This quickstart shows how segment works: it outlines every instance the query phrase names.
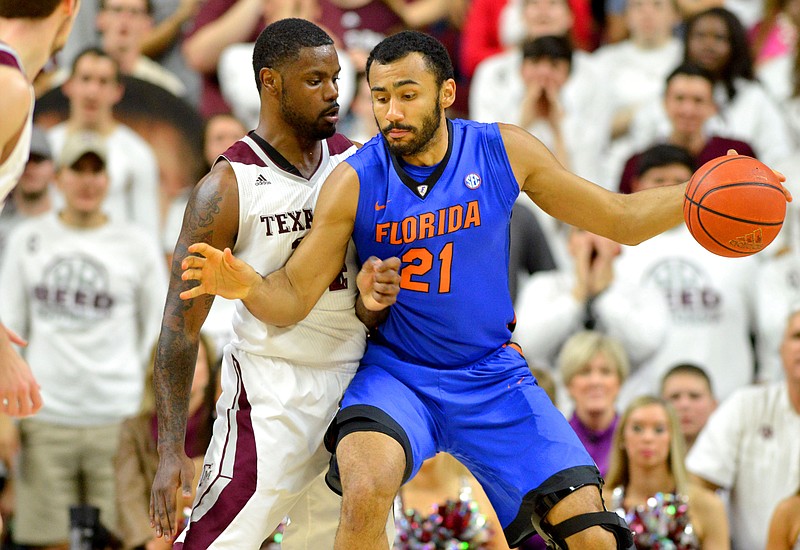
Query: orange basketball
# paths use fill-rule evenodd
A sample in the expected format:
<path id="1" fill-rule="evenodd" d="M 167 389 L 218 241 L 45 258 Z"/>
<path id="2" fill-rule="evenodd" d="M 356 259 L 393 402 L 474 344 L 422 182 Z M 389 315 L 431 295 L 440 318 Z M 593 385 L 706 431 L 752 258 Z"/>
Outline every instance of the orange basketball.
<path id="1" fill-rule="evenodd" d="M 782 226 L 786 211 L 786 200 L 778 178 L 771 169 L 756 159 L 742 155 L 718 157 L 707 162 L 694 173 L 686 189 L 684 204 L 684 218 L 689 231 L 702 246 L 713 253 L 727 257 L 739 257 L 751 255 L 761 250 L 774 240 Z"/>

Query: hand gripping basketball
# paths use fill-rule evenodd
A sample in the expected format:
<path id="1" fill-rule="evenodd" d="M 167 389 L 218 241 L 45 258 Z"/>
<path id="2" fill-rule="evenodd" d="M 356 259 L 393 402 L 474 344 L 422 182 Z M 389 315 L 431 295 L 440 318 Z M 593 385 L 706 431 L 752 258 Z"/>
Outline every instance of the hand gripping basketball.
<path id="1" fill-rule="evenodd" d="M 736 154 L 729 154 L 707 162 L 694 173 L 686 188 L 684 204 L 684 220 L 690 232 L 703 247 L 716 254 L 727 257 L 739 257 L 751 255 L 762 250 L 775 239 L 781 229 L 786 213 L 786 201 L 792 199 L 781 183 L 785 178 L 754 158 Z"/>

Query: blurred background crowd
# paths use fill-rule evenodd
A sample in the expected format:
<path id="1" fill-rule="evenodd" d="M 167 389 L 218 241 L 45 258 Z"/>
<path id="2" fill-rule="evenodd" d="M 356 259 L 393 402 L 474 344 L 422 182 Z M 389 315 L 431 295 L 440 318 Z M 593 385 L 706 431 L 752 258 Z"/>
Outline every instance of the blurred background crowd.
<path id="1" fill-rule="evenodd" d="M 0 317 L 31 342 L 26 357 L 42 387 L 45 406 L 37 416 L 17 422 L 0 418 L 0 463 L 4 469 L 0 511 L 5 519 L 4 547 L 51 547 L 79 518 L 69 493 L 93 494 L 111 548 L 169 548 L 169 543 L 153 538 L 147 517 L 150 482 L 156 465 L 154 404 L 149 381 L 170 263 L 189 192 L 224 150 L 257 124 L 259 103 L 251 61 L 254 40 L 266 24 L 285 17 L 304 17 L 324 27 L 335 40 L 341 62 L 339 131 L 362 144 L 378 133 L 364 71 L 367 54 L 384 37 L 405 28 L 421 29 L 445 43 L 457 68 L 457 100 L 449 116 L 521 125 L 538 138 L 572 171 L 610 190 L 626 193 L 686 181 L 697 167 L 732 148 L 763 161 L 786 176 L 786 186 L 800 199 L 800 0 L 84 0 L 68 45 L 37 80 L 36 128 L 27 169 L 0 215 L 1 280 L 4 297 Z M 522 197 L 513 211 L 509 268 L 517 321 L 514 339 L 607 478 L 607 505 L 625 515 L 637 534 L 638 548 L 768 548 L 796 548 L 800 522 L 800 236 L 800 200 L 790 203 L 782 233 L 766 251 L 748 258 L 724 259 L 704 251 L 682 225 L 632 248 L 562 224 Z M 447 461 L 426 466 L 398 499 L 398 548 L 418 548 L 407 527 L 432 494 L 449 514 L 462 499 L 478 502 L 487 522 L 468 548 L 507 548 L 487 501 L 466 471 Z M 186 448 L 201 466 L 213 415 L 219 352 L 231 338 L 231 304 L 217 299 L 205 327 Z M 128 229 L 115 235 L 69 225 L 69 212 L 103 211 Z M 76 486 L 31 486 L 26 471 L 74 467 Z M 95 202 L 73 190 L 78 177 L 107 177 L 108 195 Z M 52 372 L 51 354 L 69 355 L 74 371 Z M 59 460 L 36 454 L 42 440 L 64 450 Z M 82 441 L 84 427 L 108 427 L 104 440 Z M 264 546 L 279 547 L 280 532 Z M 47 330 L 31 333 L 32 319 Z M 104 262 L 87 252 L 103 250 Z"/>

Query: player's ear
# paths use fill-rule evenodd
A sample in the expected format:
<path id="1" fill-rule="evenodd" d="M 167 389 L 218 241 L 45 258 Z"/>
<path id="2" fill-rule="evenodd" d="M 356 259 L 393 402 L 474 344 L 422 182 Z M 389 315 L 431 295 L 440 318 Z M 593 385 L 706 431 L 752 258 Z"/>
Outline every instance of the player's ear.
<path id="1" fill-rule="evenodd" d="M 269 94 L 277 95 L 280 85 L 280 76 L 278 72 L 269 67 L 263 67 L 259 72 L 259 76 L 262 88 Z"/>
<path id="2" fill-rule="evenodd" d="M 454 103 L 455 99 L 456 89 L 456 85 L 454 79 L 448 79 L 443 82 L 440 91 L 440 100 L 442 107 L 446 109 L 450 107 Z"/>

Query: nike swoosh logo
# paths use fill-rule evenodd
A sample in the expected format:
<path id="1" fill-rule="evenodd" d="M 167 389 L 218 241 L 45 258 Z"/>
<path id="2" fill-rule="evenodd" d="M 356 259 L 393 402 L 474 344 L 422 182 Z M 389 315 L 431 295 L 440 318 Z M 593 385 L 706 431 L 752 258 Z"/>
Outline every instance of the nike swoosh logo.
<path id="1" fill-rule="evenodd" d="M 375 209 L 377 212 L 386 208 L 386 204 L 382 205 L 380 205 L 376 200 Z M 387 201 L 387 203 L 389 202 L 391 201 Z"/>

